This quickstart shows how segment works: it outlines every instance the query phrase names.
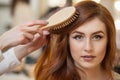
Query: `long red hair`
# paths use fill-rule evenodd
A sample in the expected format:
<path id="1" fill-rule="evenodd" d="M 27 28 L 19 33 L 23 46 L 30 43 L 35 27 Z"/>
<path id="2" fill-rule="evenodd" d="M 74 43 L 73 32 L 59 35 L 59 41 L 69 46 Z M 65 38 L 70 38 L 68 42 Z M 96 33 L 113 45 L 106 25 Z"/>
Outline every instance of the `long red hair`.
<path id="1" fill-rule="evenodd" d="M 116 50 L 116 34 L 114 22 L 112 17 L 110 13 L 106 8 L 99 4 L 93 1 L 82 1 L 75 5 L 75 7 L 79 13 L 79 18 L 73 23 L 69 26 L 71 28 L 65 31 L 67 32 L 62 33 L 58 35 L 53 35 L 51 36 L 53 37 L 49 38 L 48 43 L 44 52 L 41 56 L 40 60 L 37 63 L 35 70 L 35 76 L 36 80 L 81 80 L 80 77 L 80 73 L 79 75 L 74 64 L 74 62 L 71 56 L 69 48 L 69 39 L 68 41 L 69 34 L 70 32 L 78 27 L 84 23 L 97 17 L 99 19 L 105 24 L 107 32 L 108 41 L 106 50 L 106 54 L 104 59 L 101 64 L 102 68 L 106 71 L 111 78 L 112 78 L 112 70 L 114 62 Z"/>

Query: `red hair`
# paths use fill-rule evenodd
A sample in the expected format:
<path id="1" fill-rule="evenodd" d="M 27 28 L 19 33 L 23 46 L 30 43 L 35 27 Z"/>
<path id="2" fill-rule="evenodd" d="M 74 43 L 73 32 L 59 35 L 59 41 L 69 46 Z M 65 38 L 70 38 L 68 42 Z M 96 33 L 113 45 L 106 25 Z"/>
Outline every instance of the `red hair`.
<path id="1" fill-rule="evenodd" d="M 60 35 L 53 35 L 53 37 L 55 36 L 55 41 L 53 41 L 49 39 L 50 42 L 47 43 L 50 43 L 46 46 L 45 53 L 43 53 L 40 59 L 37 64 L 36 68 L 35 69 L 35 76 L 36 80 L 80 80 L 80 73 L 79 75 L 74 64 L 74 62 L 71 56 L 69 48 L 69 39 L 68 41 L 69 34 L 71 31 L 77 28 L 84 23 L 93 19 L 96 18 L 100 19 L 105 25 L 106 26 L 108 41 L 106 50 L 106 54 L 104 59 L 101 64 L 102 68 L 106 71 L 111 78 L 112 78 L 112 70 L 114 62 L 116 50 L 116 34 L 114 22 L 112 17 L 110 13 L 106 8 L 99 4 L 93 1 L 82 1 L 75 5 L 75 7 L 79 13 L 79 18 L 73 23 L 69 26 L 70 28 L 69 30 L 64 33 L 58 34 Z"/>

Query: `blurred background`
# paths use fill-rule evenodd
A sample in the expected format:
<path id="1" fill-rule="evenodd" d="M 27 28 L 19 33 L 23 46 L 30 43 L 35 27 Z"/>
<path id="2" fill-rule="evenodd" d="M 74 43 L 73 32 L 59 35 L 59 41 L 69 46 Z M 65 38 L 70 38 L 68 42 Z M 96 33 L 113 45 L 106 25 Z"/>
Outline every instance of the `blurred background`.
<path id="1" fill-rule="evenodd" d="M 0 0 L 0 35 L 6 31 L 17 25 L 19 25 L 23 23 L 25 23 L 32 20 L 41 19 L 46 19 L 52 14 L 61 8 L 61 7 L 73 5 L 78 2 L 83 0 Z M 33 72 L 36 61 L 39 57 L 42 50 L 43 49 L 40 49 L 36 51 L 29 55 L 24 59 L 23 60 L 21 65 L 11 72 L 7 73 L 6 73 L 0 77 L 0 80 L 34 80 L 33 77 Z M 116 27 L 117 33 L 117 61 L 116 65 L 114 69 L 116 72 L 120 73 L 120 40 L 120 0 L 92 0 L 102 4 L 103 5 L 110 11 L 114 19 Z"/>

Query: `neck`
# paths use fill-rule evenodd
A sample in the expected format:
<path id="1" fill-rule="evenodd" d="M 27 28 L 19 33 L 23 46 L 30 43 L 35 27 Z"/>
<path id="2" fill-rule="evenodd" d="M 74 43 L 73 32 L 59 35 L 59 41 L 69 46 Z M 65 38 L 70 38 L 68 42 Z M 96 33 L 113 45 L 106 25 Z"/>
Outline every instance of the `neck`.
<path id="1" fill-rule="evenodd" d="M 99 65 L 98 67 L 90 68 L 91 69 L 85 68 L 78 68 L 78 71 L 81 77 L 81 80 L 106 80 L 106 73 Z"/>

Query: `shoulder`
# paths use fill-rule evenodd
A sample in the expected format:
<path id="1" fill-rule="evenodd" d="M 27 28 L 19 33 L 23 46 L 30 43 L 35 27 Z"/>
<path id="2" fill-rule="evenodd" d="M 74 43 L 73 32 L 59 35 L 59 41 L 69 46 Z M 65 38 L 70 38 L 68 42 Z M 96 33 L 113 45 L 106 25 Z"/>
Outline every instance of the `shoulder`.
<path id="1" fill-rule="evenodd" d="M 113 74 L 114 80 L 120 80 L 120 74 L 115 72 L 113 72 Z"/>

